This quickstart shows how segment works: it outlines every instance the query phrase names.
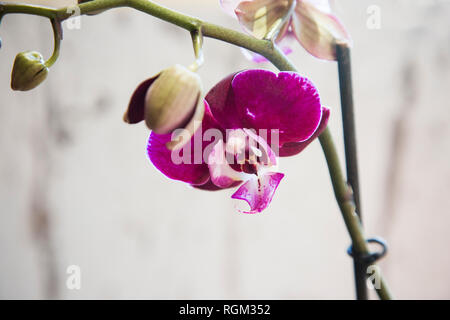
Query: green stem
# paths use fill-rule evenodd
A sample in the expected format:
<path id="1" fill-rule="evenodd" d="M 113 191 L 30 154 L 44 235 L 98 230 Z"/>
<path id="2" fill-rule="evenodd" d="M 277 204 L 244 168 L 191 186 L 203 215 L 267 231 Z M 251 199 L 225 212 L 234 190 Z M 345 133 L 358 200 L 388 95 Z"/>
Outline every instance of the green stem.
<path id="1" fill-rule="evenodd" d="M 50 18 L 50 19 L 55 18 L 57 10 L 56 9 L 39 6 L 30 5 L 26 4 L 22 4 L 10 3 L 0 2 L 0 15 L 1 17 L 7 14 L 28 14 L 40 16 Z"/>
<path id="2" fill-rule="evenodd" d="M 52 25 L 54 36 L 54 48 L 52 56 L 45 62 L 46 67 L 50 67 L 55 63 L 59 56 L 60 50 L 60 46 L 62 38 L 62 30 L 61 23 L 60 21 L 56 19 L 52 19 Z"/>
<path id="3" fill-rule="evenodd" d="M 341 211 L 348 231 L 352 241 L 354 253 L 362 255 L 369 254 L 369 250 L 360 220 L 355 210 L 355 205 L 353 201 L 353 194 L 352 190 L 347 184 L 341 168 L 338 155 L 329 129 L 327 128 L 319 137 L 320 142 L 327 162 L 336 199 Z M 378 268 L 375 268 L 376 273 L 374 279 L 375 288 L 379 297 L 384 300 L 393 299 L 386 282 Z M 375 281 L 379 279 L 379 283 Z"/>
<path id="4" fill-rule="evenodd" d="M 227 42 L 260 54 L 268 59 L 273 63 L 293 69 L 294 67 L 284 55 L 270 40 L 260 40 L 248 35 L 223 27 L 197 19 L 197 18 L 182 14 L 146 0 L 95 0 L 78 5 L 81 15 L 92 13 L 119 7 L 129 7 L 146 13 L 160 19 L 176 25 L 190 32 L 196 31 L 201 27 L 202 33 L 204 37 L 208 37 Z M 33 5 L 16 4 L 0 2 L 0 14 L 4 15 L 12 13 L 20 13 L 36 15 L 46 17 L 51 19 L 55 18 L 62 22 L 71 17 L 73 13 L 72 7 L 65 7 L 57 9 Z"/>
<path id="5" fill-rule="evenodd" d="M 345 158 L 347 176 L 347 180 L 353 191 L 353 196 L 356 212 L 362 224 L 362 210 L 360 198 L 360 193 L 358 167 L 357 155 L 356 132 L 354 114 L 353 92 L 352 85 L 351 68 L 350 49 L 347 43 L 336 43 L 336 57 L 338 65 L 339 83 L 340 91 L 343 129 Z M 354 265 L 357 300 L 367 300 L 366 271 L 366 265 L 355 258 Z"/>
<path id="6" fill-rule="evenodd" d="M 118 7 L 130 7 L 176 25 L 190 32 L 194 32 L 201 28 L 203 36 L 220 40 L 255 52 L 265 57 L 280 70 L 289 71 L 297 71 L 295 67 L 278 48 L 270 40 L 260 40 L 236 31 L 203 21 L 193 17 L 176 12 L 147 0 L 96 0 L 78 5 L 82 15 Z M 347 185 L 342 171 L 336 149 L 334 145 L 330 131 L 326 129 L 319 138 L 328 166 L 335 195 L 337 201 L 356 252 L 364 254 L 369 252 L 360 221 L 355 212 L 355 207 L 353 201 L 353 192 Z M 0 2 L 0 15 L 11 13 L 21 13 L 37 15 L 61 21 L 70 18 L 72 10 L 65 8 L 55 9 L 37 6 L 18 4 L 11 4 Z M 381 286 L 376 289 L 380 299 L 391 299 L 391 295 L 381 273 L 377 273 Z"/>

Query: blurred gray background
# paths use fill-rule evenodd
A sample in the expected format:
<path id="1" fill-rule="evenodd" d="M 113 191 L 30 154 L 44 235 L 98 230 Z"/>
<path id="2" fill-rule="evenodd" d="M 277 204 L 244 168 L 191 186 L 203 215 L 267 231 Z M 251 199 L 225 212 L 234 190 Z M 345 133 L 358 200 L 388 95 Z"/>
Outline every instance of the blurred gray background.
<path id="1" fill-rule="evenodd" d="M 3 43 L 0 56 L 0 298 L 46 298 L 69 299 L 91 298 L 294 299 L 350 299 L 354 297 L 352 263 L 345 251 L 350 241 L 335 201 L 322 152 L 317 141 L 297 157 L 281 159 L 281 170 L 286 174 L 269 209 L 257 216 L 236 213 L 230 190 L 212 193 L 194 190 L 181 183 L 168 180 L 150 164 L 145 154 L 148 131 L 143 124 L 131 126 L 121 121 L 133 89 L 144 79 L 175 63 L 190 64 L 193 58 L 189 33 L 132 9 L 115 9 L 94 17 L 81 17 L 81 29 L 65 29 L 61 54 L 44 84 L 30 92 L 13 92 L 9 87 L 11 67 L 16 53 L 35 49 L 48 58 L 53 48 L 51 26 L 45 19 L 22 15 L 8 15 L 2 22 L 0 33 Z M 450 298 L 450 165 L 450 2 L 444 1 L 336 0 L 334 4 L 335 13 L 344 21 L 354 40 L 353 70 L 364 220 L 368 236 L 379 235 L 388 241 L 391 251 L 381 264 L 396 298 Z M 343 158 L 336 64 L 311 58 L 295 43 L 295 52 L 291 57 L 302 73 L 312 79 L 320 90 L 323 103 L 332 108 L 331 127 Z M 206 61 L 200 72 L 206 89 L 233 71 L 257 66 L 245 60 L 238 48 L 208 38 L 204 45 Z M 216 0 L 159 0 L 161 4 L 233 28 L 239 28 L 238 23 L 222 12 Z M 71 290 L 66 287 L 67 269 L 71 264 L 81 267 L 81 290 Z M 368 8 L 374 5 L 381 9 L 381 29 L 367 28 Z M 76 1 L 34 1 L 50 5 L 63 5 Z"/>

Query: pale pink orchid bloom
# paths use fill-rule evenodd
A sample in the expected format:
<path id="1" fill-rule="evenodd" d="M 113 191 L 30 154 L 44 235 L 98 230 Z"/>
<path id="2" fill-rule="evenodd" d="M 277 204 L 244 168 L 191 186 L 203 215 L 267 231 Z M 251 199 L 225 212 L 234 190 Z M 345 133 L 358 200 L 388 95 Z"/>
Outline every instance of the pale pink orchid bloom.
<path id="1" fill-rule="evenodd" d="M 271 29 L 275 25 L 283 21 L 283 25 L 279 27 L 279 32 L 275 38 L 275 42 L 285 54 L 291 53 L 290 41 L 295 38 L 308 52 L 319 59 L 330 60 L 336 60 L 336 52 L 335 47 L 336 43 L 345 43 L 350 46 L 352 41 L 348 33 L 343 25 L 338 18 L 331 13 L 329 0 L 220 0 L 221 5 L 226 12 L 237 18 L 246 32 L 262 40 Z M 244 54 L 256 62 L 266 61 L 264 58 L 257 54 L 248 51 Z"/>

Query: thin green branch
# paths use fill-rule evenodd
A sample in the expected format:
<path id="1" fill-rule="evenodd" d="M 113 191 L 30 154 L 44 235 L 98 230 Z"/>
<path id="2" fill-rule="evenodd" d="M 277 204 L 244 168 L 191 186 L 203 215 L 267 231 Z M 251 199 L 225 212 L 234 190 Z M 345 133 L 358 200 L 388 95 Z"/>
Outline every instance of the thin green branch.
<path id="1" fill-rule="evenodd" d="M 279 70 L 290 71 L 297 71 L 295 67 L 277 47 L 270 41 L 257 39 L 239 32 L 206 22 L 199 19 L 176 12 L 147 0 L 95 0 L 79 5 L 80 14 L 88 14 L 118 7 L 130 7 L 171 23 L 192 32 L 201 28 L 203 36 L 212 38 L 242 47 L 262 55 L 275 65 Z M 369 252 L 360 221 L 355 211 L 353 200 L 353 193 L 350 187 L 346 184 L 335 147 L 329 130 L 327 128 L 319 138 L 328 166 L 335 196 L 341 211 L 355 251 L 363 254 Z M 69 7 L 57 9 L 29 5 L 0 3 L 0 15 L 12 13 L 21 13 L 37 15 L 62 21 L 71 17 L 73 10 Z M 376 289 L 380 299 L 391 299 L 391 294 L 381 274 L 377 271 L 377 276 L 382 285 Z"/>
<path id="2" fill-rule="evenodd" d="M 341 211 L 348 231 L 352 241 L 354 252 L 360 255 L 366 255 L 370 253 L 369 248 L 365 239 L 364 232 L 359 218 L 355 210 L 355 206 L 353 200 L 353 193 L 351 188 L 346 184 L 344 175 L 341 169 L 339 158 L 329 129 L 327 128 L 319 137 L 320 142 L 327 162 L 336 199 Z M 377 293 L 380 299 L 386 300 L 393 299 L 386 282 L 383 277 L 379 269 L 380 268 L 374 268 L 376 273 L 373 280 Z M 363 280 L 365 285 L 366 276 Z"/>
<path id="3" fill-rule="evenodd" d="M 144 0 L 95 0 L 78 5 L 80 14 L 84 15 L 118 7 L 130 7 L 148 14 L 160 19 L 176 25 L 190 32 L 197 30 L 201 27 L 203 36 L 227 42 L 260 54 L 278 65 L 284 66 L 287 68 L 295 68 L 284 55 L 271 41 L 265 40 L 260 40 L 245 34 L 183 14 L 177 12 L 152 2 Z M 41 16 L 62 21 L 69 19 L 75 13 L 72 6 L 57 9 L 33 5 L 16 4 L 0 2 L 0 14 L 21 13 Z"/>
<path id="4" fill-rule="evenodd" d="M 53 8 L 24 4 L 0 2 L 0 16 L 3 16 L 7 14 L 28 14 L 46 17 L 51 19 L 56 17 L 57 10 Z"/>
<path id="5" fill-rule="evenodd" d="M 354 114 L 354 108 L 351 70 L 350 49 L 347 43 L 336 43 L 336 57 L 338 66 L 339 82 L 341 101 L 342 118 L 344 142 L 346 170 L 347 174 L 347 180 L 352 189 L 356 212 L 362 223 L 362 210 L 361 206 L 358 167 L 357 155 L 356 132 Z M 355 279 L 357 300 L 367 300 L 366 271 L 367 266 L 356 259 L 354 263 Z"/>
<path id="6" fill-rule="evenodd" d="M 60 21 L 56 19 L 52 19 L 51 21 L 54 35 L 54 48 L 52 56 L 45 62 L 46 67 L 51 67 L 57 60 L 59 56 L 62 37 L 62 28 L 61 23 Z"/>

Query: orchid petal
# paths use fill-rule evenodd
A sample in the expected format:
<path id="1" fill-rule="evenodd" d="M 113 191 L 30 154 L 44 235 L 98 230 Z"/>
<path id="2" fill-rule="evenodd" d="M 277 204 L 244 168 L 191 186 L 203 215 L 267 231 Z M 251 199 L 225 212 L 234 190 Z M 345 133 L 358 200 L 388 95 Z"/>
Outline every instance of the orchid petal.
<path id="1" fill-rule="evenodd" d="M 330 109 L 326 108 L 327 107 L 322 107 L 322 116 L 321 121 L 319 126 L 315 132 L 308 140 L 301 142 L 288 142 L 282 145 L 279 150 L 279 156 L 282 157 L 292 156 L 297 154 L 304 150 L 306 147 L 326 129 L 330 114 Z"/>
<path id="2" fill-rule="evenodd" d="M 234 93 L 232 89 L 232 82 L 234 78 L 237 73 L 233 73 L 223 79 L 212 88 L 208 93 L 205 98 L 209 105 L 212 113 L 214 117 L 220 124 L 223 128 L 228 129 L 242 128 L 243 126 L 240 117 L 236 116 L 238 113 L 237 109 L 236 109 Z"/>
<path id="3" fill-rule="evenodd" d="M 336 43 L 341 42 L 351 45 L 351 40 L 349 35 L 345 28 L 338 18 L 329 13 L 322 11 L 323 5 L 318 6 L 312 0 L 298 1 L 292 19 L 292 27 L 297 39 L 301 44 L 309 53 L 318 58 L 328 60 L 336 60 L 336 52 L 335 47 Z"/>
<path id="4" fill-rule="evenodd" d="M 247 70 L 229 76 L 221 81 L 207 94 L 206 99 L 210 105 L 213 116 L 223 128 L 229 129 L 240 128 L 279 130 L 279 142 L 281 146 L 287 142 L 299 142 L 307 140 L 316 130 L 320 122 L 321 112 L 320 99 L 317 90 L 309 80 L 293 72 L 281 72 L 277 75 L 272 72 L 264 70 Z M 271 144 L 271 138 L 267 137 L 268 143 Z"/>
<path id="5" fill-rule="evenodd" d="M 300 142 L 308 140 L 314 133 L 319 126 L 322 114 L 319 97 L 316 88 L 309 80 L 291 72 L 281 72 L 278 76 L 270 71 L 260 70 L 249 70 L 230 75 L 222 80 L 207 94 L 206 99 L 210 105 L 212 114 L 223 128 L 232 129 L 238 128 L 267 129 L 268 133 L 267 140 L 268 144 L 272 146 L 273 130 L 278 130 L 278 145 L 282 146 L 289 142 Z"/>
<path id="6" fill-rule="evenodd" d="M 145 119 L 145 99 L 148 89 L 154 81 L 158 78 L 159 74 L 155 76 L 144 81 L 137 87 L 132 96 L 130 100 L 128 108 L 123 117 L 123 120 L 128 123 L 133 124 L 137 123 Z"/>
<path id="7" fill-rule="evenodd" d="M 205 145 L 209 143 L 202 140 L 203 131 L 212 128 L 217 128 L 218 126 L 211 114 L 207 103 L 205 100 L 205 112 L 201 127 L 195 133 L 187 144 L 180 150 L 171 151 L 166 146 L 172 139 L 172 134 L 164 134 L 162 135 L 152 132 L 149 138 L 147 149 L 149 158 L 156 168 L 169 178 L 185 182 L 194 185 L 201 185 L 206 183 L 209 178 L 209 170 L 207 165 L 203 160 L 203 154 L 196 154 L 205 150 Z M 201 142 L 200 148 L 195 145 L 196 140 Z M 177 157 L 177 161 L 174 161 L 174 153 Z M 184 161 L 178 161 L 180 157 Z M 184 152 L 190 152 L 187 154 Z"/>
<path id="8" fill-rule="evenodd" d="M 263 39 L 271 28 L 277 24 L 280 24 L 288 13 L 292 4 L 292 0 L 254 0 L 252 1 L 242 1 L 237 7 L 235 11 L 238 19 L 240 23 L 248 33 L 259 39 Z"/>
<path id="9" fill-rule="evenodd" d="M 170 179 L 182 181 L 191 184 L 205 184 L 209 178 L 209 172 L 206 164 L 194 164 L 193 162 L 187 163 L 174 163 L 171 158 L 172 152 L 165 146 L 171 139 L 171 134 L 160 135 L 153 132 L 150 135 L 147 149 L 149 158 L 155 167 Z"/>
<path id="10" fill-rule="evenodd" d="M 233 199 L 237 199 L 244 200 L 248 203 L 250 207 L 250 211 L 244 211 L 244 213 L 254 214 L 260 212 L 266 208 L 270 203 L 279 184 L 281 180 L 284 176 L 284 174 L 276 172 L 269 172 L 260 176 L 256 176 L 244 183 L 232 196 Z"/>
<path id="11" fill-rule="evenodd" d="M 279 130 L 279 142 L 281 146 L 286 142 L 297 142 L 304 141 L 310 138 L 316 130 L 320 122 L 321 112 L 320 100 L 317 89 L 308 79 L 293 72 L 280 72 L 278 75 L 272 72 L 264 70 L 248 70 L 236 74 L 232 81 L 232 87 L 234 94 L 235 107 L 244 127 L 256 129 L 272 129 Z M 211 105 L 213 115 L 217 106 Z M 216 117 L 219 123 L 223 120 Z M 269 136 L 268 143 L 271 140 Z"/>

